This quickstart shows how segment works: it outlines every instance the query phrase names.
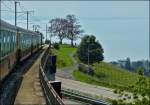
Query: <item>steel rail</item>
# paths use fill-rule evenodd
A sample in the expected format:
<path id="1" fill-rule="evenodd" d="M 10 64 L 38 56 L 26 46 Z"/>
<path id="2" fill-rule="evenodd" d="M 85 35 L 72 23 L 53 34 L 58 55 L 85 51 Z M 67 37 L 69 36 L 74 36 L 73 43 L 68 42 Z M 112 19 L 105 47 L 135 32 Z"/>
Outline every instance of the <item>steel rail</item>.
<path id="1" fill-rule="evenodd" d="M 81 95 L 77 93 L 63 89 L 61 91 L 63 95 L 67 96 L 76 100 L 77 100 L 87 103 L 94 105 L 112 105 L 110 103 L 103 101 L 105 100 L 100 100 L 92 98 L 87 96 Z"/>

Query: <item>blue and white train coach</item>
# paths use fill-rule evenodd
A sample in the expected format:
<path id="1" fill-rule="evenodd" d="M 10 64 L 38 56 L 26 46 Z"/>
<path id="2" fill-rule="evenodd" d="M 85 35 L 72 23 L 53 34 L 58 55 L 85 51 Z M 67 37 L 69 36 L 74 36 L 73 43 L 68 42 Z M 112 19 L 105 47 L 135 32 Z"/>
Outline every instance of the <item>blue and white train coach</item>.
<path id="1" fill-rule="evenodd" d="M 13 67 L 19 62 L 21 62 L 38 50 L 42 45 L 42 35 L 37 32 L 31 31 L 18 27 L 17 27 L 6 22 L 2 20 L 0 20 L 0 81 L 1 81 L 11 72 Z"/>

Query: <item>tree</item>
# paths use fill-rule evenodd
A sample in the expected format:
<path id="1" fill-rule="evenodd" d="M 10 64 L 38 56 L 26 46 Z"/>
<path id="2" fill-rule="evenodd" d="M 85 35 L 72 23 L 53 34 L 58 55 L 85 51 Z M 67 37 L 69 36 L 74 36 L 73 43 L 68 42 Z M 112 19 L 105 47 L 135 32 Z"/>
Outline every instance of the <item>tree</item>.
<path id="1" fill-rule="evenodd" d="M 137 73 L 142 76 L 144 75 L 144 71 L 142 67 L 140 67 L 137 69 Z"/>
<path id="2" fill-rule="evenodd" d="M 51 36 L 56 36 L 59 38 L 59 42 L 61 45 L 63 40 L 66 36 L 67 32 L 67 27 L 66 29 L 67 25 L 67 20 L 62 18 L 55 18 L 57 19 L 53 19 L 49 22 L 50 24 L 49 31 L 51 34 Z"/>
<path id="3" fill-rule="evenodd" d="M 138 79 L 134 87 L 134 91 L 135 93 L 139 93 L 142 97 L 142 100 L 136 100 L 134 105 L 149 105 L 150 101 L 150 86 L 149 88 L 150 84 L 150 79 L 145 77 L 143 74 L 144 74 L 144 70 L 142 68 L 138 68 L 140 69 L 137 69 L 137 72 L 139 75 Z"/>
<path id="4" fill-rule="evenodd" d="M 130 59 L 131 58 L 127 57 L 125 67 L 126 69 L 131 70 L 131 64 Z"/>
<path id="5" fill-rule="evenodd" d="M 73 41 L 77 39 L 77 37 L 78 39 L 81 34 L 82 32 L 83 34 L 83 30 L 79 29 L 81 28 L 81 25 L 78 24 L 77 19 L 75 16 L 76 15 L 70 15 L 70 14 L 66 16 L 67 22 L 67 37 L 70 41 L 71 39 L 71 46 L 74 46 Z"/>
<path id="6" fill-rule="evenodd" d="M 93 63 L 102 61 L 104 58 L 103 53 L 104 53 L 103 49 L 101 45 L 97 40 L 96 42 L 96 37 L 92 35 L 91 36 L 87 35 L 83 37 L 79 46 L 77 50 L 77 54 L 79 59 L 84 63 L 88 63 L 88 55 L 89 57 L 89 63 L 91 64 Z"/>

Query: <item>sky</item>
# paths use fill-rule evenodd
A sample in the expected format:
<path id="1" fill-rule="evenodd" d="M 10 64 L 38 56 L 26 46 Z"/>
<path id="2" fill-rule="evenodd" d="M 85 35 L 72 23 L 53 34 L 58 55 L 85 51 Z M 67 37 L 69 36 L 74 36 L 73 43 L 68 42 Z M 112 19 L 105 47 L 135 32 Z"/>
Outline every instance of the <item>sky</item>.
<path id="1" fill-rule="evenodd" d="M 67 14 L 74 14 L 78 19 L 79 25 L 80 23 L 85 32 L 84 34 L 90 34 L 95 35 L 97 39 L 101 44 L 104 50 L 104 53 L 105 61 L 115 61 L 120 59 L 124 59 L 128 57 L 133 61 L 138 60 L 145 59 L 149 59 L 149 2 L 147 1 L 20 1 L 20 3 L 17 7 L 18 11 L 34 11 L 34 13 L 32 12 L 29 16 L 29 27 L 32 31 L 32 25 L 34 24 L 38 24 L 41 26 L 40 30 L 45 36 L 45 27 L 48 22 L 52 19 L 58 17 L 64 17 L 64 19 Z M 14 24 L 14 2 L 12 1 L 3 1 L 1 4 L 1 18 L 6 21 L 12 24 Z M 17 14 L 18 18 L 17 23 L 18 26 L 26 28 L 26 14 L 20 13 Z M 58 40 L 57 38 L 53 38 L 54 42 Z M 70 43 L 70 41 L 68 40 L 64 40 L 65 42 Z M 80 39 L 75 42 L 80 43 Z"/>

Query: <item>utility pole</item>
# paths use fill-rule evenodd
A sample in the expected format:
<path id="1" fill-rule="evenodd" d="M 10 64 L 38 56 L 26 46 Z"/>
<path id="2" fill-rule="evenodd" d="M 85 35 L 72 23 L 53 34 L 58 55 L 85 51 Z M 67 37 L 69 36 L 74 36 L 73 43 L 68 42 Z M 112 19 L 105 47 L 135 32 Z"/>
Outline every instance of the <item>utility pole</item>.
<path id="1" fill-rule="evenodd" d="M 28 29 L 28 19 L 29 11 L 27 11 L 27 31 Z"/>
<path id="2" fill-rule="evenodd" d="M 26 11 L 27 17 L 27 31 L 28 29 L 28 23 L 29 17 L 29 13 L 33 12 L 35 11 Z"/>
<path id="3" fill-rule="evenodd" d="M 47 39 L 47 23 L 46 25 L 46 41 Z"/>
<path id="4" fill-rule="evenodd" d="M 90 41 L 89 40 L 87 41 L 88 47 L 88 52 L 87 50 L 88 55 L 88 59 L 87 57 L 88 62 L 88 66 L 89 68 L 90 60 Z"/>
<path id="5" fill-rule="evenodd" d="M 35 30 L 35 25 L 33 25 L 33 31 L 35 31 L 34 28 Z"/>
<path id="6" fill-rule="evenodd" d="M 20 3 L 16 1 L 15 2 L 15 26 L 17 26 L 17 3 Z"/>
<path id="7" fill-rule="evenodd" d="M 89 44 L 88 46 L 88 68 L 89 66 Z"/>

